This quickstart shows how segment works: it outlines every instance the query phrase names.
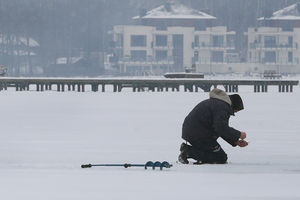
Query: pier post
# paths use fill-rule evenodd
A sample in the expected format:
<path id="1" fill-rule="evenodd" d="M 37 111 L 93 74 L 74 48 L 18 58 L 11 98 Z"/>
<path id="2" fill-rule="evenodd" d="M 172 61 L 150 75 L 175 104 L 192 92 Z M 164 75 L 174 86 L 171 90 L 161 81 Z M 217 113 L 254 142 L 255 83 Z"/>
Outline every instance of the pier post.
<path id="1" fill-rule="evenodd" d="M 238 85 L 232 85 L 232 92 L 238 92 Z"/>
<path id="2" fill-rule="evenodd" d="M 268 89 L 267 85 L 262 85 L 262 92 L 267 92 L 268 90 Z"/>
<path id="3" fill-rule="evenodd" d="M 122 86 L 123 85 L 119 84 L 117 86 L 117 91 L 120 92 L 121 92 L 122 88 Z"/>
<path id="4" fill-rule="evenodd" d="M 193 92 L 193 85 L 185 84 L 184 86 L 184 90 L 185 92 L 190 91 L 188 92 Z"/>
<path id="5" fill-rule="evenodd" d="M 36 91 L 40 91 L 40 84 L 36 84 Z M 19 87 L 19 86 L 18 85 L 18 87 Z"/>
<path id="6" fill-rule="evenodd" d="M 254 92 L 260 92 L 260 89 L 261 85 L 254 85 Z"/>
<path id="7" fill-rule="evenodd" d="M 285 85 L 282 85 L 282 92 L 285 92 Z"/>
<path id="8" fill-rule="evenodd" d="M 228 85 L 224 85 L 225 92 L 229 92 L 228 87 Z"/>
<path id="9" fill-rule="evenodd" d="M 93 92 L 97 92 L 98 90 L 98 85 L 96 84 L 92 84 L 91 87 Z"/>
<path id="10" fill-rule="evenodd" d="M 155 90 L 155 86 L 151 84 L 150 86 L 149 84 L 149 91 L 154 92 Z"/>

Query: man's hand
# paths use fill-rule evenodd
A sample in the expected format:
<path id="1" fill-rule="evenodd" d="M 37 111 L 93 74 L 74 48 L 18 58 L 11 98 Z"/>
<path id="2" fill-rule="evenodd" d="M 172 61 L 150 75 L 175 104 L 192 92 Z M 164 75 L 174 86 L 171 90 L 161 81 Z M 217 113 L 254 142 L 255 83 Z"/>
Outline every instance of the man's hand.
<path id="1" fill-rule="evenodd" d="M 245 132 L 241 132 L 240 139 L 243 140 L 246 138 L 246 133 Z"/>
<path id="2" fill-rule="evenodd" d="M 236 144 L 240 147 L 246 147 L 248 144 L 248 142 L 244 140 L 238 140 Z"/>

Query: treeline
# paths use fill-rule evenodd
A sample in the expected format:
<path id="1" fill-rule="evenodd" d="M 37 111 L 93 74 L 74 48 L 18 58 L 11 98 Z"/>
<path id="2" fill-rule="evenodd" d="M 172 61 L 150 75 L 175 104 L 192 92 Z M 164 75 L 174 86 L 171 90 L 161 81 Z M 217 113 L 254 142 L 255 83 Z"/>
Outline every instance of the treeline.
<path id="1" fill-rule="evenodd" d="M 0 64 L 7 66 L 13 75 L 33 75 L 32 66 L 36 65 L 42 68 L 46 67 L 51 63 L 55 63 L 56 59 L 60 57 L 71 57 L 83 53 L 87 59 L 94 52 L 102 52 L 108 49 L 110 37 L 108 33 L 114 25 L 121 24 L 132 24 L 131 18 L 139 13 L 141 9 L 149 10 L 163 4 L 166 0 L 68 0 L 0 0 Z M 178 0 L 183 4 L 190 6 L 196 9 L 205 11 L 218 18 L 218 23 L 229 27 L 229 29 L 234 30 L 240 33 L 247 30 L 247 27 L 256 25 L 257 18 L 296 2 L 298 0 L 188 0 Z M 22 60 L 27 57 L 27 61 L 29 68 L 23 72 L 19 70 L 23 67 Z M 35 47 L 30 46 L 30 37 L 38 42 L 39 46 Z M 25 38 L 25 42 L 20 45 L 20 38 Z M 35 64 L 32 60 L 32 55 L 35 55 Z"/>

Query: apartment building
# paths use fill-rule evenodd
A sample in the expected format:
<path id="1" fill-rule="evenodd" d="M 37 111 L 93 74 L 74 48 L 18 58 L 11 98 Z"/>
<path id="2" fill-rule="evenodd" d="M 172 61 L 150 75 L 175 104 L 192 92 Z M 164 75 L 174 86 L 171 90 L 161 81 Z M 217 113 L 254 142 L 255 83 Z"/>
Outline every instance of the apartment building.
<path id="1" fill-rule="evenodd" d="M 258 19 L 259 25 L 257 28 L 249 28 L 247 33 L 248 39 L 248 63 L 255 64 L 255 70 L 260 72 L 264 70 L 275 70 L 279 73 L 300 73 L 300 62 L 299 64 L 300 51 L 299 47 L 300 43 L 300 4 L 297 3 L 290 6 L 275 12 L 273 14 L 271 17 L 263 17 Z"/>
<path id="2" fill-rule="evenodd" d="M 227 30 L 226 26 L 213 26 L 214 22 L 216 18 L 203 12 L 192 9 L 180 4 L 172 3 L 167 3 L 133 18 L 137 23 L 137 25 L 123 25 L 115 26 L 113 30 L 114 49 L 115 59 L 113 59 L 118 67 L 119 72 L 123 74 L 135 75 L 146 74 L 162 74 L 166 72 L 175 72 L 184 71 L 184 69 L 190 67 L 194 64 L 196 65 L 196 71 L 205 73 L 220 72 L 224 72 L 232 70 L 228 64 L 235 63 L 239 61 L 238 55 L 235 50 L 235 32 Z"/>

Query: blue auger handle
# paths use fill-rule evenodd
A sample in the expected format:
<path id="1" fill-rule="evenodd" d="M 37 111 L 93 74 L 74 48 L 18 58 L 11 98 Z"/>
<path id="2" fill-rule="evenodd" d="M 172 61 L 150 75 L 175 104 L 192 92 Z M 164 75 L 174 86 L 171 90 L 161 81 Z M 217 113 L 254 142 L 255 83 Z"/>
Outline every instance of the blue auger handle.
<path id="1" fill-rule="evenodd" d="M 145 169 L 147 169 L 147 167 L 152 167 L 153 171 L 156 167 L 159 167 L 161 171 L 164 167 L 166 168 L 170 168 L 173 166 L 166 161 L 163 162 L 157 161 L 153 163 L 152 161 L 148 161 L 145 165 Z"/>
<path id="2" fill-rule="evenodd" d="M 174 166 L 166 161 L 165 161 L 161 163 L 160 170 L 164 169 L 163 168 L 163 167 L 168 168 L 172 168 L 170 167 Z"/>
<path id="3" fill-rule="evenodd" d="M 146 171 L 147 167 L 152 167 L 154 163 L 152 161 L 148 161 L 144 166 L 144 167 Z"/>
<path id="4" fill-rule="evenodd" d="M 153 164 L 152 169 L 155 170 L 155 167 L 160 167 L 161 171 L 162 169 L 162 163 L 158 161 L 157 161 Z"/>

